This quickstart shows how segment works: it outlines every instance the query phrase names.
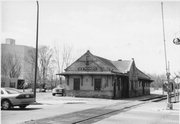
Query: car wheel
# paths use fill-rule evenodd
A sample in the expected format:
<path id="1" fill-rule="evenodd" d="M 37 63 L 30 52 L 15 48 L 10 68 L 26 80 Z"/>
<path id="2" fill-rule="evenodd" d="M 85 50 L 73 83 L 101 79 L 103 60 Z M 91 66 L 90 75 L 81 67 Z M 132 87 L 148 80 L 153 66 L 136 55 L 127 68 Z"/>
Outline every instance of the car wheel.
<path id="1" fill-rule="evenodd" d="M 20 105 L 19 107 L 20 109 L 24 109 L 28 106 L 26 105 Z"/>
<path id="2" fill-rule="evenodd" d="M 54 92 L 52 95 L 55 96 Z"/>
<path id="3" fill-rule="evenodd" d="M 7 110 L 11 108 L 11 104 L 9 100 L 3 100 L 1 103 L 1 107 L 3 110 Z"/>

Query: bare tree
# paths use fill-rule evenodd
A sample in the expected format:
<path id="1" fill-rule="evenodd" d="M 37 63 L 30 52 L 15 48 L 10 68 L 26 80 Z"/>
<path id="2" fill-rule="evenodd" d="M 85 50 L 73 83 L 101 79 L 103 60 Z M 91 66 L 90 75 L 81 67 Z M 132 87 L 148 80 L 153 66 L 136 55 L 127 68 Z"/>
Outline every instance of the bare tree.
<path id="1" fill-rule="evenodd" d="M 151 87 L 158 89 L 158 88 L 162 88 L 163 84 L 163 83 L 166 79 L 166 75 L 162 75 L 152 74 L 148 74 L 149 78 L 150 76 L 153 81 L 151 84 Z"/>
<path id="2" fill-rule="evenodd" d="M 63 45 L 63 47 L 61 47 L 58 45 L 57 44 L 54 48 L 55 54 L 55 60 L 57 68 L 57 73 L 62 73 L 65 68 L 68 67 L 72 60 L 71 58 L 72 56 L 72 47 L 68 45 Z M 61 76 L 59 76 L 60 84 L 62 84 L 62 80 Z"/>
<path id="3" fill-rule="evenodd" d="M 25 58 L 25 62 L 26 62 L 31 65 L 31 67 L 29 73 L 27 73 L 26 78 L 26 79 L 30 86 L 31 85 L 32 85 L 34 81 L 34 78 L 35 74 L 34 76 L 35 70 L 35 58 L 36 60 L 35 55 L 35 49 L 30 49 L 29 51 L 28 49 L 27 56 Z"/>
<path id="4" fill-rule="evenodd" d="M 10 78 L 18 78 L 20 76 L 21 72 L 21 63 L 18 57 L 15 55 L 8 54 L 4 55 L 2 53 L 1 64 L 1 71 L 2 75 L 6 76 Z"/>
<path id="5" fill-rule="evenodd" d="M 62 71 L 69 66 L 69 65 L 71 61 L 72 49 L 73 48 L 69 46 L 65 46 L 63 47 L 62 56 L 62 65 L 61 69 L 64 69 Z"/>
<path id="6" fill-rule="evenodd" d="M 54 48 L 54 54 L 55 52 L 54 57 L 54 58 L 57 68 L 57 73 L 60 73 L 61 71 L 61 64 L 60 57 L 61 59 L 60 54 L 60 47 L 57 46 L 57 44 Z"/>
<path id="7" fill-rule="evenodd" d="M 59 73 L 63 72 L 64 69 L 68 67 L 72 60 L 71 58 L 72 56 L 72 47 L 68 45 L 64 45 L 63 48 L 62 48 L 57 45 L 54 47 L 55 55 L 55 59 L 57 67 L 57 73 Z"/>
<path id="8" fill-rule="evenodd" d="M 41 46 L 39 50 L 39 58 L 38 56 L 39 60 L 39 66 L 40 76 L 43 90 L 45 87 L 48 75 L 48 70 L 50 67 L 52 60 L 51 62 L 53 54 L 53 50 L 50 48 L 46 46 Z"/>

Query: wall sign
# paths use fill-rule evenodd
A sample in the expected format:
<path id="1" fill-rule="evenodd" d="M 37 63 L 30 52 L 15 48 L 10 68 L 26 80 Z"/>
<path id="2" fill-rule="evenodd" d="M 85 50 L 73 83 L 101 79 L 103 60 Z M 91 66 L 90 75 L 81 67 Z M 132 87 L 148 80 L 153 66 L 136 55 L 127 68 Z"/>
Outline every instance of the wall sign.
<path id="1" fill-rule="evenodd" d="M 80 67 L 79 66 L 78 71 L 97 71 L 97 67 L 90 67 L 86 66 L 88 67 Z"/>

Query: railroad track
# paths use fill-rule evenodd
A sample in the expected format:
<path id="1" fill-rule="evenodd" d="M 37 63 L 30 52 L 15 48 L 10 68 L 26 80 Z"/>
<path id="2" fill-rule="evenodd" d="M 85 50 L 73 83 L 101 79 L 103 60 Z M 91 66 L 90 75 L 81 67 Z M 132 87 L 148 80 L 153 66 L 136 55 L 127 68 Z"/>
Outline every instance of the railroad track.
<path id="1" fill-rule="evenodd" d="M 158 102 L 164 100 L 168 99 L 167 98 L 167 95 L 161 95 L 157 96 L 148 98 L 146 98 L 139 101 L 145 101 L 154 102 Z M 174 94 L 171 94 L 170 98 L 171 96 L 171 98 L 174 97 Z M 178 95 L 178 94 L 177 93 L 177 95 Z"/>
<path id="2" fill-rule="evenodd" d="M 138 101 L 127 101 L 129 100 L 119 103 L 118 103 L 111 105 L 98 108 L 94 108 L 81 111 L 71 113 L 57 116 L 53 117 L 46 118 L 42 119 L 29 121 L 24 123 L 25 124 L 88 124 L 96 122 L 104 119 L 117 114 L 123 112 L 127 111 L 131 109 L 147 103 L 152 102 L 158 102 L 166 99 L 166 95 L 160 95 L 162 96 L 157 96 L 140 100 Z M 173 96 L 174 95 L 170 96 L 173 97 Z"/>

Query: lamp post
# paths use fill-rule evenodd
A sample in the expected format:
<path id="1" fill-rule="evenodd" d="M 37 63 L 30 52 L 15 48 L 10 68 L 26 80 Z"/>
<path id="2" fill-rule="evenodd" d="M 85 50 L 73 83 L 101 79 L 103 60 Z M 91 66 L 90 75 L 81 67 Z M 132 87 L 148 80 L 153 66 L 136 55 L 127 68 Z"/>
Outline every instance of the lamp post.
<path id="1" fill-rule="evenodd" d="M 36 30 L 36 54 L 35 67 L 35 75 L 34 88 L 34 93 L 35 103 L 36 101 L 36 90 L 37 76 L 37 66 L 38 62 L 37 64 L 38 58 L 38 33 L 39 19 L 39 5 L 38 1 L 36 1 L 37 7 L 37 23 L 36 27 L 37 25 Z"/>
<path id="2" fill-rule="evenodd" d="M 164 19 L 163 6 L 163 2 L 161 2 L 162 17 L 162 23 L 163 29 L 163 33 L 164 47 L 165 59 L 166 71 L 166 75 L 168 84 L 167 97 L 167 109 L 171 110 L 172 108 L 173 110 L 173 104 L 172 106 L 170 95 L 171 95 L 170 86 L 170 72 L 168 70 L 167 60 L 166 47 L 165 33 L 164 24 Z"/>

